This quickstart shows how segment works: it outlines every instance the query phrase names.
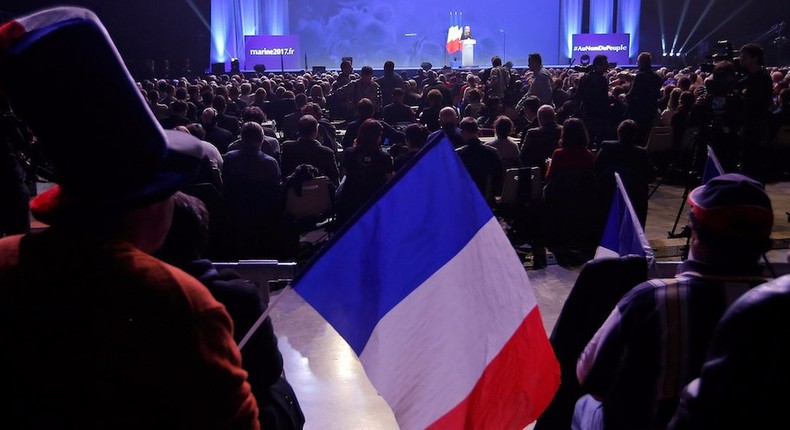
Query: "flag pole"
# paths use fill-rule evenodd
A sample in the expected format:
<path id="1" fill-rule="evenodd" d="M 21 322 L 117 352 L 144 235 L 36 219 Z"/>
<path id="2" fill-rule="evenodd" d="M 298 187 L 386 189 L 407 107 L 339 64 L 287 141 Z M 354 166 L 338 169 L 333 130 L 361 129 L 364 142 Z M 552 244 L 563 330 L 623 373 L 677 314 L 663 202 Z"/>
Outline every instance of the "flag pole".
<path id="1" fill-rule="evenodd" d="M 252 336 L 257 330 L 266 318 L 270 315 L 271 311 L 287 292 L 293 288 L 290 282 L 271 302 L 267 308 L 259 317 L 256 321 L 251 327 L 239 343 L 238 348 L 240 351 L 246 344 Z"/>

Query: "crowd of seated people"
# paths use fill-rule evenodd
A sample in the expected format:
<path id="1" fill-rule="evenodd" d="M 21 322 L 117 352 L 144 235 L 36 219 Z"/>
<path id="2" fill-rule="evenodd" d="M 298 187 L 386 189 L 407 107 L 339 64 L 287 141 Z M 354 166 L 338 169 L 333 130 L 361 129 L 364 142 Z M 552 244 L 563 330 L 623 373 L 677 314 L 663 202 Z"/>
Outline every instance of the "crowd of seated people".
<path id="1" fill-rule="evenodd" d="M 672 155 L 663 157 L 682 170 L 698 170 L 706 143 L 714 147 L 726 170 L 763 173 L 787 172 L 781 158 L 771 156 L 772 144 L 790 131 L 790 69 L 764 67 L 760 48 L 747 46 L 740 70 L 726 60 L 716 64 L 715 69 L 652 67 L 649 54 L 640 55 L 638 69 L 628 70 L 610 66 L 605 57 L 596 58 L 587 70 L 544 68 L 539 55 L 530 56 L 530 66 L 520 70 L 494 56 L 490 67 L 481 70 L 421 69 L 414 73 L 396 71 L 393 62 L 386 63 L 384 75 L 376 78 L 370 65 L 357 69 L 346 59 L 338 71 L 289 73 L 243 73 L 176 79 L 147 79 L 137 84 L 162 128 L 187 131 L 205 142 L 216 175 L 212 181 L 226 205 L 225 224 L 246 225 L 229 214 L 239 175 L 234 164 L 240 153 L 260 151 L 252 158 L 267 161 L 268 171 L 279 172 L 271 186 L 279 190 L 259 193 L 271 215 L 255 227 L 260 231 L 277 231 L 277 214 L 282 211 L 284 181 L 302 164 L 312 165 L 339 190 L 344 177 L 353 183 L 354 161 L 346 160 L 343 154 L 360 152 L 356 145 L 361 126 L 372 119 L 383 129 L 378 149 L 365 156 L 386 153 L 393 161 L 381 165 L 383 179 L 404 168 L 424 144 L 423 132 L 443 132 L 457 149 L 479 139 L 498 159 L 501 169 L 479 184 L 491 201 L 502 192 L 504 171 L 511 168 L 538 167 L 545 186 L 567 167 L 572 172 L 600 170 L 609 162 L 595 163 L 595 155 L 602 147 L 609 154 L 647 147 L 647 158 L 640 152 L 640 162 L 655 162 L 649 144 L 652 127 L 669 127 L 672 132 Z M 279 256 L 276 250 L 258 250 L 226 252 L 228 258 Z M 630 196 L 639 208 L 646 208 L 643 182 L 656 177 L 649 173 L 639 180 L 639 196 Z M 636 126 L 637 136 L 623 140 L 617 129 L 627 119 Z M 563 123 L 574 118 L 572 132 L 586 138 L 563 139 Z M 760 139 L 760 145 L 743 142 L 743 133 Z M 747 82 L 750 97 L 744 96 L 737 79 Z M 365 185 L 382 186 L 387 180 L 375 180 Z M 746 114 L 761 105 L 762 115 Z M 646 210 L 640 209 L 640 222 L 646 223 Z M 465 140 L 460 124 L 468 123 Z M 762 101 L 754 94 L 759 90 L 765 93 Z M 262 233 L 261 242 L 274 239 Z M 257 187 L 241 187 L 248 194 Z M 358 208 L 365 202 L 358 201 L 349 207 Z M 755 132 L 764 123 L 764 134 Z M 622 141 L 625 146 L 604 143 Z M 486 164 L 476 158 L 472 164 Z"/>

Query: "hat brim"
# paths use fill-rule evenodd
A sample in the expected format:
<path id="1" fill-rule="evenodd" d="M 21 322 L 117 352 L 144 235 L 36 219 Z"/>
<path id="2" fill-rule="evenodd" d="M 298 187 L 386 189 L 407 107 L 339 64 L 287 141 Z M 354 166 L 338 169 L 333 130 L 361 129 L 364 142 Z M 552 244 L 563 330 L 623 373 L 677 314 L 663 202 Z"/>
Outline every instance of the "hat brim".
<path id="1" fill-rule="evenodd" d="M 196 182 L 207 160 L 203 147 L 198 139 L 187 133 L 171 130 L 164 130 L 167 147 L 166 155 L 156 169 L 140 168 L 141 176 L 114 184 L 102 183 L 103 178 L 96 178 L 97 184 L 95 188 L 86 190 L 81 187 L 77 190 L 58 185 L 35 197 L 31 202 L 31 212 L 36 219 L 47 224 L 51 224 L 78 219 L 97 213 L 107 215 L 122 212 L 163 200 L 188 185 Z"/>

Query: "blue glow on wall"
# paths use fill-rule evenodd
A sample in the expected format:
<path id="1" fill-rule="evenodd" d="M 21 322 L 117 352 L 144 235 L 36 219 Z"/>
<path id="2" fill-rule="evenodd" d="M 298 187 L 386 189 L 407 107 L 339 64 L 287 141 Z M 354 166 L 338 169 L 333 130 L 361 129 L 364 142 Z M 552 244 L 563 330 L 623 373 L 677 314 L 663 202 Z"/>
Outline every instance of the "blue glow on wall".
<path id="1" fill-rule="evenodd" d="M 612 33 L 613 29 L 614 9 L 613 0 L 590 0 L 590 33 L 601 34 Z"/>
<path id="2" fill-rule="evenodd" d="M 572 35 L 581 33 L 583 9 L 583 0 L 561 0 L 560 5 L 561 11 L 560 15 L 561 19 L 560 26 L 560 41 L 562 61 L 568 61 L 572 56 Z"/>
<path id="3" fill-rule="evenodd" d="M 619 33 L 627 33 L 631 35 L 629 56 L 633 59 L 638 55 L 639 49 L 639 27 L 641 8 L 641 0 L 618 0 L 618 21 L 617 28 Z"/>
<path id="4" fill-rule="evenodd" d="M 239 58 L 242 70 L 253 66 L 243 64 L 245 56 L 244 45 L 244 36 L 261 34 L 282 35 L 288 33 L 288 0 L 267 0 L 263 2 L 247 0 L 211 0 L 211 36 L 212 40 L 210 57 L 212 63 L 225 63 L 229 65 L 232 58 Z"/>

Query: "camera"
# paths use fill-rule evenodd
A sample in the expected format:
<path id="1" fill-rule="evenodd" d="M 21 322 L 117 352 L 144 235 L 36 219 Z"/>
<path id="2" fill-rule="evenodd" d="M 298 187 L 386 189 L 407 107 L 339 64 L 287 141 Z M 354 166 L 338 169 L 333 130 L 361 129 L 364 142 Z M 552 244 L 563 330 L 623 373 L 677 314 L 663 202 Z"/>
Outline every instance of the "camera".
<path id="1" fill-rule="evenodd" d="M 737 51 L 733 49 L 732 44 L 727 40 L 721 40 L 716 43 L 716 49 L 712 54 L 705 56 L 712 61 L 700 65 L 700 71 L 707 73 L 714 73 L 715 69 L 717 63 L 725 61 L 733 63 L 739 75 L 741 71 L 740 60 L 736 55 Z"/>

